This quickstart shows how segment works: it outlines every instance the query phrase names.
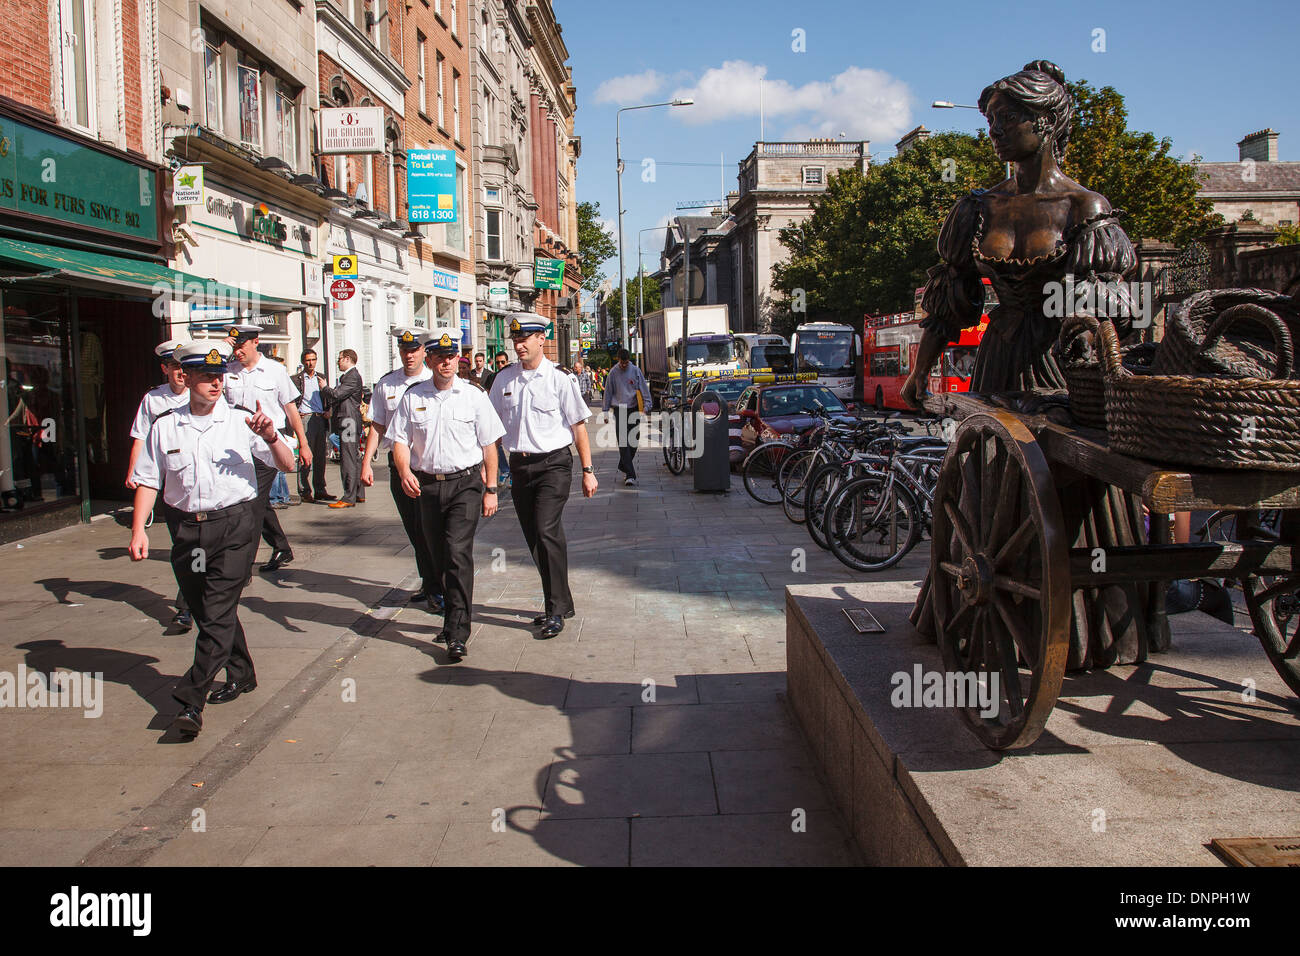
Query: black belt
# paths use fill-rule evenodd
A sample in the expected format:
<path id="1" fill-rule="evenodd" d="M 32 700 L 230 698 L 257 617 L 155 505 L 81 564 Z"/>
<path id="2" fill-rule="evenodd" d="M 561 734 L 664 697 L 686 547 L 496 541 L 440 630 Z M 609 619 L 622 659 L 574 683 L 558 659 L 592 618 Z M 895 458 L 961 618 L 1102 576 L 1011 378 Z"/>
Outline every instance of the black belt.
<path id="1" fill-rule="evenodd" d="M 543 461 L 560 454 L 569 452 L 569 446 L 567 445 L 560 448 L 544 453 L 512 452 L 508 455 L 512 463 L 515 461 L 538 462 Z"/>
<path id="2" fill-rule="evenodd" d="M 438 474 L 423 472 L 414 469 L 413 473 L 422 479 L 426 480 L 441 481 L 448 481 L 458 479 L 469 475 L 478 471 L 479 466 L 475 465 L 452 473 Z"/>
<path id="3" fill-rule="evenodd" d="M 191 521 L 201 523 L 233 515 L 252 506 L 257 499 L 250 499 L 239 503 L 219 509 L 192 513 L 176 511 L 176 514 L 184 521 Z"/>

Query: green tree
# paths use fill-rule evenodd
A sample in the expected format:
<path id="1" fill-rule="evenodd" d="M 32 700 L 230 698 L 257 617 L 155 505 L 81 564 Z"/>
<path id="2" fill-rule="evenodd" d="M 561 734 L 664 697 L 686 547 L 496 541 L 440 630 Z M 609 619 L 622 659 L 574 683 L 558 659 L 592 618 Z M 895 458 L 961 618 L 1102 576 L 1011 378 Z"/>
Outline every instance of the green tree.
<path id="1" fill-rule="evenodd" d="M 582 289 L 593 294 L 605 277 L 599 266 L 617 254 L 617 243 L 605 230 L 600 223 L 598 202 L 581 202 L 577 207 L 578 237 L 579 246 L 578 257 L 584 279 Z"/>
<path id="2" fill-rule="evenodd" d="M 892 312 L 910 308 L 915 289 L 924 282 L 926 270 L 935 263 L 937 234 L 951 206 L 973 188 L 993 186 L 1006 176 L 986 137 L 952 132 L 938 134 L 884 163 L 871 167 L 866 175 L 852 168 L 831 176 L 812 217 L 797 226 L 781 229 L 780 241 L 791 252 L 788 260 L 774 269 L 774 330 L 817 319 L 860 320 L 865 312 Z M 796 311 L 802 301 L 804 312 Z"/>
<path id="3" fill-rule="evenodd" d="M 1300 225 L 1277 226 L 1276 241 L 1278 245 L 1300 245 Z"/>
<path id="4" fill-rule="evenodd" d="M 1070 139 L 1062 166 L 1065 173 L 1086 187 L 1107 197 L 1113 208 L 1125 210 L 1121 223 L 1132 240 L 1147 238 L 1184 245 L 1223 222 L 1214 212 L 1211 200 L 1199 198 L 1195 164 L 1186 164 L 1169 154 L 1173 143 L 1167 138 L 1157 139 L 1153 133 L 1128 130 L 1128 116 L 1123 97 L 1111 86 L 1094 89 L 1083 79 L 1067 84 L 1076 106 Z"/>
<path id="5" fill-rule="evenodd" d="M 648 313 L 661 308 L 661 288 L 658 280 L 651 278 L 647 273 L 626 279 L 627 298 L 629 315 L 634 320 L 638 313 L 638 293 L 644 279 L 644 311 Z M 607 303 L 610 316 L 621 321 L 622 315 L 621 299 L 616 290 Z"/>

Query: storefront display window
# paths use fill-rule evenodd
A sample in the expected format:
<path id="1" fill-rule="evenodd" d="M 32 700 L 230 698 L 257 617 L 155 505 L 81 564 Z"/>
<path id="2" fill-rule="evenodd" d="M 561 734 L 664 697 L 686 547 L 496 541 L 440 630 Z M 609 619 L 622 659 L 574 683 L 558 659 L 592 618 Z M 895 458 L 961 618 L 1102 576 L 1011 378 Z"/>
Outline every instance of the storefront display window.
<path id="1" fill-rule="evenodd" d="M 0 519 L 40 504 L 79 496 L 79 488 L 70 338 L 69 303 L 67 295 L 2 292 L 0 296 L 4 319 L 0 322 L 0 354 L 3 358 L 4 380 L 0 393 L 0 419 L 5 424 L 0 440 Z M 82 387 L 103 387 L 103 351 L 96 352 L 97 342 L 83 341 Z"/>

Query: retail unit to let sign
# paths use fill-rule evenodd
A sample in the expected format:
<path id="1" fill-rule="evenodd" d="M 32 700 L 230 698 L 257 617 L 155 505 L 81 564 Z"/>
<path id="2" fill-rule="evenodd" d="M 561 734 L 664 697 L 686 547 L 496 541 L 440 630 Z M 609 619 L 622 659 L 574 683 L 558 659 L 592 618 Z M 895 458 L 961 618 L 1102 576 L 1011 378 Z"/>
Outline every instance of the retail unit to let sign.
<path id="1" fill-rule="evenodd" d="M 407 155 L 407 193 L 410 223 L 454 223 L 458 219 L 455 151 L 447 149 L 410 149 Z"/>
<path id="2" fill-rule="evenodd" d="M 560 291 L 563 287 L 564 261 L 559 259 L 539 258 L 534 261 L 534 288 L 539 289 Z"/>
<path id="3" fill-rule="evenodd" d="M 384 149 L 383 107 L 360 107 L 356 108 L 326 108 L 319 111 L 321 154 L 349 154 L 382 153 Z"/>

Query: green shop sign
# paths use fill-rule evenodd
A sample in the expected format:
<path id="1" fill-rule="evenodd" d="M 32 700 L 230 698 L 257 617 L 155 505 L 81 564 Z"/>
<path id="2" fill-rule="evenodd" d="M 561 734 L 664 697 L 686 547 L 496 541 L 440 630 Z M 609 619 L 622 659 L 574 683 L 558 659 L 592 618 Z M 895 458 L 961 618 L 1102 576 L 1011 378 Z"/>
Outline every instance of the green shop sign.
<path id="1" fill-rule="evenodd" d="M 158 240 L 155 171 L 0 115 L 0 208 L 146 240 Z"/>
<path id="2" fill-rule="evenodd" d="M 534 261 L 534 288 L 560 291 L 563 287 L 564 261 L 559 259 L 539 258 Z"/>

